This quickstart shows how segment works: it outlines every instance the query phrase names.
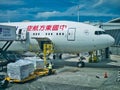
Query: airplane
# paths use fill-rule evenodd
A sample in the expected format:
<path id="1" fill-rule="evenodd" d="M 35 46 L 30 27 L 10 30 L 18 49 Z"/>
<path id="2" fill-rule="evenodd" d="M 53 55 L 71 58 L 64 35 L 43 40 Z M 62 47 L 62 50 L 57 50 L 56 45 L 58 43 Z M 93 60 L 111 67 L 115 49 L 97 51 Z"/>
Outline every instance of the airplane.
<path id="1" fill-rule="evenodd" d="M 0 23 L 0 25 L 3 25 L 16 26 L 17 31 L 16 29 L 17 40 L 22 40 L 20 41 L 14 41 L 10 48 L 7 50 L 18 50 L 18 51 L 22 50 L 26 51 L 28 50 L 39 51 L 41 48 L 42 50 L 42 44 L 47 41 L 48 42 L 52 42 L 54 46 L 54 53 L 76 53 L 87 52 L 101 49 L 109 47 L 114 44 L 114 40 L 115 41 L 113 37 L 105 33 L 106 32 L 102 29 L 91 25 L 79 22 L 67 21 L 37 21 L 35 22 L 14 22 L 4 23 Z M 35 39 L 40 39 L 39 42 Z M 40 44 L 40 48 L 39 46 L 38 44 Z"/>

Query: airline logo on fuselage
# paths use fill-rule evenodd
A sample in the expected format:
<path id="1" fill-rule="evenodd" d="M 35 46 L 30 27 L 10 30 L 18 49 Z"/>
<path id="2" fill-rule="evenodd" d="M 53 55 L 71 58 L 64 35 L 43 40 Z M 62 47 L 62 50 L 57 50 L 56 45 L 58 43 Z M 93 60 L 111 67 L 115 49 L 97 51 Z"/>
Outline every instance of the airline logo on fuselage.
<path id="1" fill-rule="evenodd" d="M 55 24 L 56 25 L 31 25 L 27 26 L 27 31 L 55 31 L 62 30 L 62 31 L 66 29 L 67 27 L 67 25 L 61 24 L 63 25 L 59 25 Z"/>

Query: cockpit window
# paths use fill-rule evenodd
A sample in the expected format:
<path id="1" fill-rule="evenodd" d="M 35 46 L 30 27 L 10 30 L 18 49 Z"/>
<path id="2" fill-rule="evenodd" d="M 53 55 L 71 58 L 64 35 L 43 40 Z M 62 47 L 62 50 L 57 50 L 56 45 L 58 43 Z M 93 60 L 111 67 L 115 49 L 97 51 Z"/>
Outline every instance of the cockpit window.
<path id="1" fill-rule="evenodd" d="M 95 35 L 107 34 L 105 32 L 105 31 L 95 31 Z"/>
<path id="2" fill-rule="evenodd" d="M 104 32 L 103 30 L 103 34 L 106 34 L 105 30 Z"/>

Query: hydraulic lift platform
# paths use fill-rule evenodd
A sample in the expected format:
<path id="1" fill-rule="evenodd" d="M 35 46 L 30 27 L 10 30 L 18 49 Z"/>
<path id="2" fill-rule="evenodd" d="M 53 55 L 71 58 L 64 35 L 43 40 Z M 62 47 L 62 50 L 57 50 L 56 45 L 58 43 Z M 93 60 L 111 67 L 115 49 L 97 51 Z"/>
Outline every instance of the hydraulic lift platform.
<path id="1" fill-rule="evenodd" d="M 54 52 L 54 46 L 51 40 L 48 38 L 42 37 L 44 38 L 33 38 L 36 39 L 38 43 L 41 50 L 42 50 L 43 54 L 44 65 L 46 66 L 48 62 L 47 63 L 47 58 L 50 54 Z"/>
<path id="2" fill-rule="evenodd" d="M 16 27 L 14 26 L 10 26 L 0 25 L 0 44 L 1 42 L 0 47 L 1 45 L 0 50 L 0 68 L 1 66 L 3 71 L 3 66 L 7 65 L 8 61 L 8 58 L 6 52 L 7 50 L 10 46 L 16 39 Z M 6 61 L 6 62 L 2 60 L 3 59 L 7 60 Z"/>
<path id="3" fill-rule="evenodd" d="M 7 43 L 3 43 L 5 44 L 1 47 L 0 48 L 0 52 L 1 54 L 6 51 L 7 51 L 7 50 L 13 42 L 14 41 L 16 40 L 16 27 L 14 26 L 8 26 L 0 25 L 0 41 L 5 42 Z"/>

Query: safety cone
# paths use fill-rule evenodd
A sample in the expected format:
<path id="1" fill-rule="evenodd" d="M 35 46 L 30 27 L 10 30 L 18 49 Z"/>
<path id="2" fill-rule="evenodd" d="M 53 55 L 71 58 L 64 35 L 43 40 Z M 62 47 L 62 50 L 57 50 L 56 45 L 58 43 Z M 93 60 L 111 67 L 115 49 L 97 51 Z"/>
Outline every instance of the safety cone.
<path id="1" fill-rule="evenodd" d="M 104 78 L 108 78 L 108 75 L 106 71 L 104 74 Z"/>

